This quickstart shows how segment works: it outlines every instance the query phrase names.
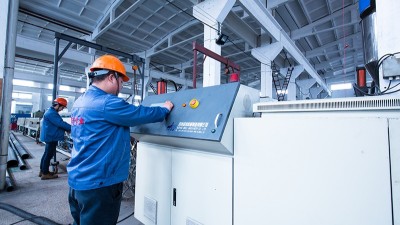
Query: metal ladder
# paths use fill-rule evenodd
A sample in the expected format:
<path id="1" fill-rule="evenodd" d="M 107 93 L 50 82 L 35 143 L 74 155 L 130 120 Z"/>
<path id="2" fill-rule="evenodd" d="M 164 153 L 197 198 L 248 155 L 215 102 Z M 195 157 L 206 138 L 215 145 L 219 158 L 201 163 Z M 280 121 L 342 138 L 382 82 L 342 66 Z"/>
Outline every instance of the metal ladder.
<path id="1" fill-rule="evenodd" d="M 289 84 L 292 73 L 292 72 L 294 69 L 294 67 L 289 67 L 287 71 L 286 75 L 283 82 L 283 84 L 281 87 L 279 76 L 279 71 L 277 70 L 274 62 L 272 62 L 271 67 L 272 71 L 272 75 L 273 81 L 276 91 L 276 96 L 277 94 L 278 101 L 283 101 L 285 97 L 287 88 Z"/>

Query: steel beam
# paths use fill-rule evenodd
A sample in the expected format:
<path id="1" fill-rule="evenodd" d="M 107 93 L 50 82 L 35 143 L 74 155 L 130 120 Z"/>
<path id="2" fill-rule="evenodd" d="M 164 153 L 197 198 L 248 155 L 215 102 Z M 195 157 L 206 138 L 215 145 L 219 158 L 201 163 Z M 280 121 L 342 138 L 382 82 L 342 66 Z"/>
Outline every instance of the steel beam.
<path id="1" fill-rule="evenodd" d="M 330 91 L 326 84 L 319 75 L 295 44 L 271 14 L 259 1 L 245 0 L 240 0 L 240 3 L 243 5 L 246 12 L 251 15 L 259 22 L 264 30 L 269 33 L 274 40 L 281 42 L 282 45 L 288 52 L 300 65 L 304 66 L 305 71 L 313 77 L 328 93 L 330 95 Z"/>

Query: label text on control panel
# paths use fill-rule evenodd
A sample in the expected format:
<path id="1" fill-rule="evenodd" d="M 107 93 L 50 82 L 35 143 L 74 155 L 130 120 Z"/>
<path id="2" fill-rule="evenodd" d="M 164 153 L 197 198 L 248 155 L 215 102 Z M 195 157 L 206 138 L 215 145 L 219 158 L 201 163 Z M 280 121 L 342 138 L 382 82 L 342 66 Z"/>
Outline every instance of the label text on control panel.
<path id="1" fill-rule="evenodd" d="M 178 126 L 176 127 L 176 131 L 178 132 L 195 133 L 204 134 L 209 124 L 208 122 L 179 122 Z"/>

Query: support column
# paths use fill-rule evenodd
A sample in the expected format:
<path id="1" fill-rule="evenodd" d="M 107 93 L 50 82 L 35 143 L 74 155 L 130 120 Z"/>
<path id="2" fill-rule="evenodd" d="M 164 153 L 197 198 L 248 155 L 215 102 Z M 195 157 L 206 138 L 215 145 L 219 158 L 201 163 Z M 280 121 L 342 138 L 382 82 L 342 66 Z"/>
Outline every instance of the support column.
<path id="1" fill-rule="evenodd" d="M 185 71 L 186 70 L 182 69 L 180 74 L 180 78 L 184 80 L 185 80 L 185 84 L 183 86 L 181 90 L 183 90 L 187 89 L 188 85 L 187 84 L 187 80 L 185 76 Z"/>
<path id="2" fill-rule="evenodd" d="M 92 48 L 89 48 L 89 52 L 92 56 L 91 57 L 91 63 L 86 67 L 85 68 L 85 74 L 84 74 L 86 77 L 86 89 L 87 91 L 90 85 L 90 80 L 88 76 L 88 74 L 90 71 L 90 67 L 91 67 L 93 63 L 96 59 L 95 54 L 96 56 L 96 50 Z"/>
<path id="3" fill-rule="evenodd" d="M 272 99 L 272 90 L 273 92 L 272 83 L 272 70 L 270 64 L 261 63 L 261 81 L 260 100 L 261 102 L 266 101 L 268 101 L 268 99 Z"/>
<path id="4" fill-rule="evenodd" d="M 150 60 L 151 60 L 148 56 L 146 59 L 145 57 L 144 72 L 144 76 L 142 80 L 142 91 L 143 95 L 141 97 L 141 102 L 143 101 L 146 96 L 148 96 L 148 86 L 151 81 L 150 66 Z"/>
<path id="5" fill-rule="evenodd" d="M 251 53 L 257 60 L 261 62 L 261 86 L 260 95 L 261 101 L 266 100 L 269 98 L 272 98 L 272 77 L 271 60 L 272 62 L 281 51 L 282 51 L 283 47 L 279 42 L 276 42 L 269 45 L 267 45 L 257 48 L 252 49 Z"/>
<path id="6" fill-rule="evenodd" d="M 203 87 L 218 85 L 221 83 L 221 64 L 220 62 L 209 57 L 206 57 L 203 64 Z M 218 25 L 214 24 L 213 26 L 214 30 L 206 25 L 204 25 L 204 47 L 220 55 L 221 55 L 221 46 L 217 45 L 215 41 L 218 37 L 218 32 L 214 29 L 218 29 Z"/>
<path id="7" fill-rule="evenodd" d="M 0 8 L 0 55 L 0 79 L 2 80 L 4 76 L 4 71 L 5 67 L 4 62 L 5 64 L 5 56 L 6 52 L 5 47 L 6 49 L 7 27 L 8 17 L 9 5 L 10 1 L 2 1 L 2 5 Z M 1 91 L 0 93 L 1 95 Z"/>
<path id="8" fill-rule="evenodd" d="M 323 88 L 319 86 L 317 87 L 310 88 L 310 93 L 313 98 L 317 99 L 318 95 L 323 91 Z"/>
<path id="9" fill-rule="evenodd" d="M 40 98 L 39 103 L 39 109 L 40 111 L 44 111 L 45 110 L 43 106 L 44 106 L 44 101 L 48 99 L 46 99 L 44 98 L 45 94 L 44 90 L 43 89 L 42 87 L 40 90 L 39 100 Z"/>
<path id="10" fill-rule="evenodd" d="M 289 83 L 287 90 L 288 90 L 287 93 L 287 101 L 293 101 L 297 100 L 296 97 L 296 86 L 295 79 L 291 80 Z"/>
<path id="11" fill-rule="evenodd" d="M 90 80 L 88 76 L 88 74 L 90 71 L 90 69 L 91 65 L 86 67 L 85 66 L 84 74 L 85 72 L 86 80 L 86 87 L 85 87 L 86 89 L 87 91 L 90 85 Z"/>
<path id="12" fill-rule="evenodd" d="M 193 16 L 201 21 L 204 25 L 204 47 L 210 50 L 219 55 L 221 55 L 221 46 L 217 45 L 215 42 L 219 35 L 217 32 L 221 30 L 219 26 L 224 20 L 235 3 L 235 0 L 207 0 L 198 4 L 193 7 Z M 218 85 L 221 83 L 221 63 L 211 58 L 207 57 L 203 64 L 203 87 Z"/>
<path id="13" fill-rule="evenodd" d="M 2 6 L 0 10 L 1 18 L 0 16 L 1 29 L 1 33 L 5 36 L 0 43 L 2 52 L 0 52 L 1 63 L 5 62 L 0 68 L 0 73 L 3 78 L 2 86 L 1 107 L 1 131 L 0 143 L 1 141 L 0 150 L 0 190 L 3 190 L 5 186 L 7 164 L 8 146 L 10 126 L 11 107 L 12 97 L 12 93 L 15 61 L 15 53 L 17 33 L 17 20 L 19 4 L 19 0 L 15 0 L 11 1 L 2 1 Z M 4 33 L 4 27 L 6 27 L 6 31 Z"/>
<path id="14" fill-rule="evenodd" d="M 301 89 L 302 95 L 301 99 L 308 98 L 310 99 L 316 96 L 311 96 L 310 89 L 316 83 L 315 79 L 311 78 L 312 79 L 303 80 L 299 80 L 298 83 Z"/>
<path id="15" fill-rule="evenodd" d="M 304 67 L 300 65 L 296 66 L 295 66 L 293 71 L 292 72 L 291 78 L 289 83 L 288 88 L 287 100 L 290 101 L 295 101 L 296 99 L 296 85 L 295 81 L 300 74 L 304 71 Z"/>

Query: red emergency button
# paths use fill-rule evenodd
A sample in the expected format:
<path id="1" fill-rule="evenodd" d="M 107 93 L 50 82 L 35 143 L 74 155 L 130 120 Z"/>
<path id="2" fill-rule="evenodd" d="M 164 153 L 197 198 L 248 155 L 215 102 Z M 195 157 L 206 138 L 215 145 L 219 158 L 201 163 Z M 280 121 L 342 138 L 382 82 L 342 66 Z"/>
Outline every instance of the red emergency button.
<path id="1" fill-rule="evenodd" d="M 199 103 L 200 102 L 196 99 L 192 99 L 189 104 L 190 107 L 194 109 L 198 107 Z"/>

